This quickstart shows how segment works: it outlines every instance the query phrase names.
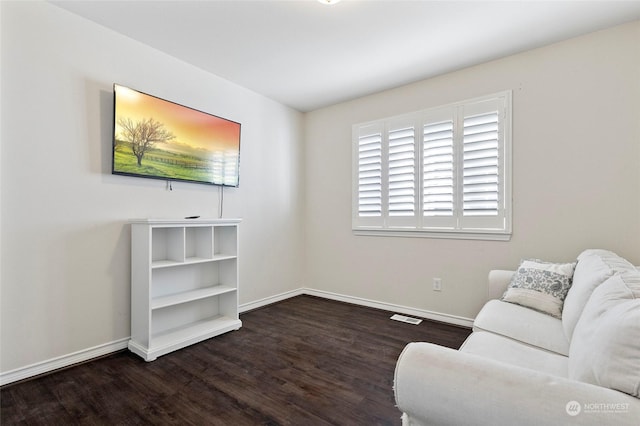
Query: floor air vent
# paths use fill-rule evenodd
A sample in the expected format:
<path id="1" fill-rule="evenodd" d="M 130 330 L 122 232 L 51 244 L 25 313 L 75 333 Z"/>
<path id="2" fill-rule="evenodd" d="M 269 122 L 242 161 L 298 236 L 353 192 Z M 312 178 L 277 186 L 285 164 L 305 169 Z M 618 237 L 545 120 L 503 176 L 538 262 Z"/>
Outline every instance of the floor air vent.
<path id="1" fill-rule="evenodd" d="M 394 314 L 390 319 L 411 324 L 416 325 L 420 324 L 422 321 L 421 319 L 413 318 L 398 314 Z"/>

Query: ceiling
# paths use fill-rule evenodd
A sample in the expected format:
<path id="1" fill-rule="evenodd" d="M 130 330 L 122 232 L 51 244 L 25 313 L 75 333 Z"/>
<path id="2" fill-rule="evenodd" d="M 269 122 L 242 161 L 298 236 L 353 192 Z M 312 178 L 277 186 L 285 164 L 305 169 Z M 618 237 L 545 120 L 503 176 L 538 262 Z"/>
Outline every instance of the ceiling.
<path id="1" fill-rule="evenodd" d="M 50 1 L 58 6 L 223 78 L 301 111 L 309 111 L 566 39 L 640 18 L 640 1 L 459 1 L 345 0 L 328 7 L 315 0 L 153 1 L 82 1 Z"/>

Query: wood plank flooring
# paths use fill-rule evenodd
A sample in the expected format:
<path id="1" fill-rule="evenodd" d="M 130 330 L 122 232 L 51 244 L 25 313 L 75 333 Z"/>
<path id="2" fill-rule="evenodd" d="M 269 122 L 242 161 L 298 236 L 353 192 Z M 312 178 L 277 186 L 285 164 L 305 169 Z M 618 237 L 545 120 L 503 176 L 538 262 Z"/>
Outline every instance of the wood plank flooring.
<path id="1" fill-rule="evenodd" d="M 208 425 L 400 425 L 400 413 L 395 405 L 392 387 L 396 360 L 404 346 L 410 341 L 427 341 L 454 348 L 459 347 L 471 330 L 426 320 L 417 326 L 390 320 L 390 312 L 308 296 L 300 296 L 242 314 L 243 328 L 161 357 L 149 363 L 126 351 L 21 383 L 6 386 L 0 390 L 0 424 L 5 425 L 137 425 L 141 424 Z"/>

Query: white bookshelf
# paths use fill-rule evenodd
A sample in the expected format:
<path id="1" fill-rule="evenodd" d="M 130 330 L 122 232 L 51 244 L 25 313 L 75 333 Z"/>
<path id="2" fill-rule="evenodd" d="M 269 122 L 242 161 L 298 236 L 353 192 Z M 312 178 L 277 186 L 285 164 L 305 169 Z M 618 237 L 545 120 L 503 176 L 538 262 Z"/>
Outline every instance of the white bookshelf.
<path id="1" fill-rule="evenodd" d="M 130 350 L 149 362 L 164 354 L 241 327 L 238 310 L 238 237 L 239 219 L 191 219 L 177 220 L 137 219 L 131 221 L 132 259 L 131 318 L 131 338 L 128 345 Z"/>

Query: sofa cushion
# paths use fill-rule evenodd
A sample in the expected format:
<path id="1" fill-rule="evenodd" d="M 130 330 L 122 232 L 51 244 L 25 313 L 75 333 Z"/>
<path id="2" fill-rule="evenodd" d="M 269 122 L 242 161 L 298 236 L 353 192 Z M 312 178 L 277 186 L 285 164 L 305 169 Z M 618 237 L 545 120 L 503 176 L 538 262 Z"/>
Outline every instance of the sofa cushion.
<path id="1" fill-rule="evenodd" d="M 568 358 L 559 354 L 550 352 L 501 336 L 487 332 L 479 331 L 471 334 L 463 344 L 459 351 L 482 356 L 493 360 L 550 374 L 567 378 L 568 364 Z"/>
<path id="2" fill-rule="evenodd" d="M 487 331 L 511 338 L 515 340 L 566 356 L 569 354 L 569 343 L 565 336 L 560 320 L 549 315 L 521 306 L 494 299 L 485 304 L 475 319 L 473 327 L 474 331 Z"/>
<path id="3" fill-rule="evenodd" d="M 569 378 L 618 390 L 640 398 L 640 273 L 635 269 L 621 273 L 617 273 L 595 289 L 585 307 L 574 331 L 570 347 L 569 366 Z"/>
<path id="4" fill-rule="evenodd" d="M 576 325 L 587 301 L 596 287 L 605 281 L 617 271 L 623 271 L 634 267 L 628 262 L 611 251 L 596 249 L 590 249 L 584 251 L 579 255 L 573 278 L 573 283 L 567 294 L 564 304 L 562 315 L 563 327 L 567 338 L 570 342 Z"/>
<path id="5" fill-rule="evenodd" d="M 509 286 L 502 299 L 507 302 L 514 303 L 544 312 L 557 318 L 561 317 L 564 300 L 571 285 L 576 262 L 559 264 L 534 260 L 523 260 L 513 277 Z"/>

